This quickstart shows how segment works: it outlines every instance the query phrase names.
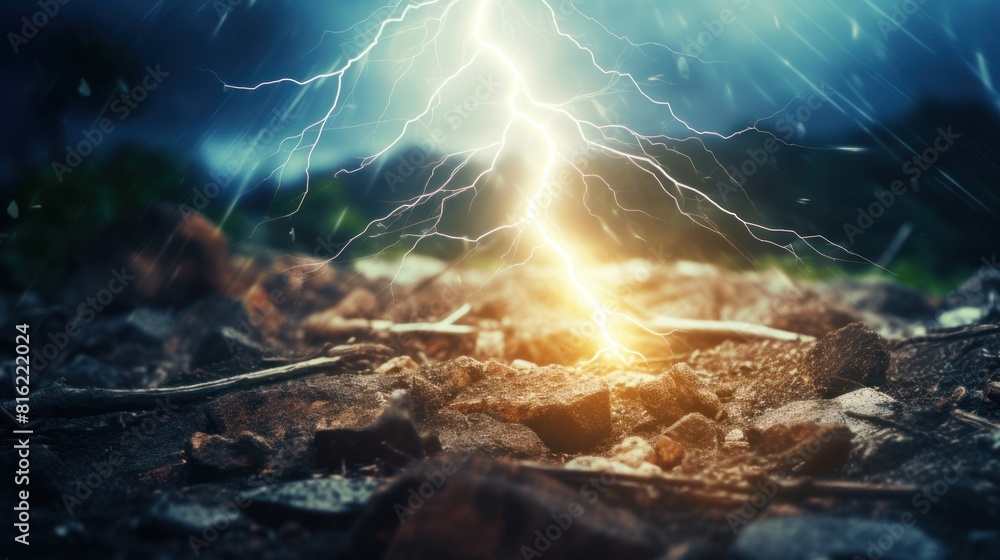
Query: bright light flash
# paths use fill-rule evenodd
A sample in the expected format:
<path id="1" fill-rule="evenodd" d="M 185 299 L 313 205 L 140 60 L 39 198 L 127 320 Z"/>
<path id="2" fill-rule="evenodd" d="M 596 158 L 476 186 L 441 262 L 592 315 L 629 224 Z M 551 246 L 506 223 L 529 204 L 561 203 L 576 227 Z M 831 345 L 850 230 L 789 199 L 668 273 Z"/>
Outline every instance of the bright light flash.
<path id="1" fill-rule="evenodd" d="M 702 138 L 728 139 L 757 128 L 751 127 L 727 134 L 696 129 L 675 113 L 669 102 L 658 98 L 620 64 L 601 63 L 605 56 L 565 29 L 565 17 L 546 0 L 429 0 L 411 3 L 398 2 L 361 49 L 334 70 L 305 79 L 281 78 L 249 87 L 228 85 L 231 89 L 250 90 L 286 83 L 304 86 L 334 79 L 336 87 L 332 102 L 323 116 L 286 141 L 294 144 L 283 163 L 271 174 L 280 180 L 295 158 L 304 155 L 305 188 L 294 212 L 301 208 L 309 191 L 310 167 L 325 132 L 362 125 L 392 130 L 391 137 L 356 165 L 339 170 L 337 174 L 355 174 L 379 162 L 442 120 L 441 108 L 455 87 L 481 69 L 499 67 L 511 84 L 501 103 L 492 104 L 488 109 L 499 115 L 485 131 L 471 139 L 463 135 L 464 149 L 449 152 L 427 165 L 430 172 L 422 193 L 405 201 L 385 215 L 374 220 L 341 247 L 334 260 L 352 244 L 396 230 L 400 242 L 408 243 L 404 259 L 424 240 L 437 237 L 476 245 L 502 233 L 513 234 L 512 250 L 519 241 L 538 240 L 537 249 L 548 250 L 562 266 L 565 277 L 596 324 L 603 342 L 598 356 L 609 354 L 625 361 L 644 358 L 618 341 L 610 323 L 617 318 L 659 336 L 638 319 L 605 308 L 583 273 L 557 222 L 547 208 L 567 192 L 549 192 L 558 170 L 565 168 L 580 178 L 587 190 L 594 184 L 609 191 L 621 211 L 647 214 L 644 210 L 621 206 L 612 179 L 576 163 L 576 147 L 581 147 L 590 159 L 614 160 L 638 170 L 672 200 L 678 211 L 703 227 L 721 234 L 710 217 L 686 210 L 683 202 L 694 196 L 714 212 L 740 223 L 755 239 L 795 253 L 791 242 L 782 243 L 775 238 L 793 239 L 826 256 L 820 246 L 861 258 L 820 235 L 805 235 L 744 220 L 696 188 L 675 179 L 656 154 L 665 151 L 692 160 L 669 146 L 693 139 L 711 156 Z M 522 155 L 512 137 L 521 126 L 545 146 L 544 161 L 520 213 L 478 235 L 445 232 L 441 222 L 463 194 L 474 195 L 490 184 L 502 155 Z M 525 17 L 534 8 L 544 16 L 533 31 L 578 57 L 585 67 L 566 71 L 590 73 L 588 89 L 563 94 L 553 93 L 561 78 L 559 69 L 546 69 L 548 80 L 540 79 L 536 62 L 524 54 L 537 46 L 517 44 L 510 20 Z M 385 109 L 376 123 L 351 122 L 345 104 L 374 60 L 391 60 L 396 73 Z M 661 111 L 686 131 L 684 138 L 669 137 L 664 130 L 652 135 L 610 119 L 601 100 L 628 95 Z M 410 108 L 395 96 L 402 80 L 425 79 L 418 70 L 435 68 L 441 79 L 406 118 L 388 118 L 389 113 Z M 659 43 L 635 43 L 573 7 L 572 14 L 593 24 L 610 39 L 642 54 L 646 48 L 689 59 Z M 416 233 L 405 219 L 417 207 L 430 207 L 431 216 Z M 443 60 L 442 46 L 461 49 L 458 62 Z M 462 171 L 478 171 L 471 182 L 460 181 Z M 586 206 L 592 217 L 601 214 Z M 587 116 L 596 112 L 602 120 Z M 390 226 L 404 222 L 397 230 Z"/>

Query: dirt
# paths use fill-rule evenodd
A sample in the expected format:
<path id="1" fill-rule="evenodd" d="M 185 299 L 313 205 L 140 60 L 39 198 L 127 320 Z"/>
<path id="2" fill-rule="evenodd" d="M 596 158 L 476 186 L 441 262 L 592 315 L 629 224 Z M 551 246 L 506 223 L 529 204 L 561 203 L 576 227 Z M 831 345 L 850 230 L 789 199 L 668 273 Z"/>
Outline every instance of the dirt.
<path id="1" fill-rule="evenodd" d="M 607 308 L 638 318 L 666 317 L 751 323 L 803 335 L 797 340 L 769 340 L 737 333 L 675 331 L 661 337 L 628 327 L 617 331 L 624 346 L 643 357 L 593 356 L 603 344 L 598 327 L 555 270 L 541 265 L 500 269 L 414 258 L 390 286 L 392 263 L 369 262 L 353 267 L 250 249 L 231 250 L 206 221 L 182 222 L 164 215 L 150 242 L 132 246 L 128 233 L 116 232 L 102 258 L 85 261 L 58 294 L 4 294 L 3 325 L 30 324 L 36 353 L 63 337 L 74 318 L 80 329 L 33 373 L 32 392 L 68 386 L 143 390 L 198 384 L 324 355 L 343 344 L 380 343 L 386 352 L 295 380 L 268 383 L 155 409 L 33 417 L 31 490 L 32 548 L 42 556 L 178 558 L 417 558 L 784 558 L 851 557 L 987 558 L 1000 542 L 1000 408 L 995 397 L 1000 371 L 996 284 L 978 283 L 975 323 L 954 326 L 957 305 L 887 283 L 801 283 L 775 273 L 739 273 L 687 262 L 628 261 L 589 271 Z M 122 267 L 136 279 L 121 295 L 84 320 L 78 307 Z M 13 354 L 5 357 L 2 399 L 12 399 Z"/>

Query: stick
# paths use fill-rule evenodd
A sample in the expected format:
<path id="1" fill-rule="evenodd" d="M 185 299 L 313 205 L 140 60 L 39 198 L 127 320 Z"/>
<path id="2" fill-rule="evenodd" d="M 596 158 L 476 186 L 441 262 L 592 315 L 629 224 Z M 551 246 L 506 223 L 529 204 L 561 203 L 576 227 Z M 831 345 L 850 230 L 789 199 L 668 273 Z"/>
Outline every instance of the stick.
<path id="1" fill-rule="evenodd" d="M 360 344 L 335 347 L 326 356 L 314 358 L 305 361 L 205 382 L 182 386 L 135 389 L 78 388 L 59 383 L 47 386 L 31 395 L 31 411 L 33 416 L 76 418 L 118 412 L 155 409 L 168 399 L 175 403 L 185 403 L 237 389 L 279 382 L 340 369 L 343 364 L 349 360 L 386 354 L 390 352 L 389 348 L 372 344 Z M 2 404 L 3 409 L 13 409 L 16 401 L 9 401 Z"/>
<path id="2" fill-rule="evenodd" d="M 873 484 L 843 481 L 817 481 L 806 479 L 796 479 L 782 480 L 772 479 L 779 488 L 774 499 L 790 500 L 820 496 L 859 499 L 893 499 L 910 500 L 919 487 L 915 485 L 893 485 Z M 670 475 L 642 475 L 615 473 L 616 481 L 631 484 L 685 490 L 710 491 L 749 495 L 759 490 L 748 481 L 738 482 L 712 481 L 698 478 Z M 601 471 L 567 469 L 560 466 L 522 463 L 521 467 L 529 471 L 547 475 L 562 481 L 572 483 L 584 483 L 596 476 L 601 476 Z"/>
<path id="3" fill-rule="evenodd" d="M 961 328 L 957 331 L 930 333 L 922 336 L 892 341 L 893 349 L 898 349 L 910 344 L 941 342 L 984 336 L 1000 333 L 1000 326 L 996 325 L 981 325 L 971 328 Z"/>
<path id="4" fill-rule="evenodd" d="M 979 428 L 996 431 L 1000 431 L 1000 425 L 980 416 L 974 414 L 960 409 L 951 410 L 951 415 L 958 420 Z"/>
<path id="5" fill-rule="evenodd" d="M 815 337 L 746 322 L 685 319 L 663 316 L 658 316 L 644 323 L 645 327 L 651 330 L 671 335 L 673 331 L 682 331 L 689 334 L 705 334 L 737 338 L 808 342 L 815 341 Z"/>

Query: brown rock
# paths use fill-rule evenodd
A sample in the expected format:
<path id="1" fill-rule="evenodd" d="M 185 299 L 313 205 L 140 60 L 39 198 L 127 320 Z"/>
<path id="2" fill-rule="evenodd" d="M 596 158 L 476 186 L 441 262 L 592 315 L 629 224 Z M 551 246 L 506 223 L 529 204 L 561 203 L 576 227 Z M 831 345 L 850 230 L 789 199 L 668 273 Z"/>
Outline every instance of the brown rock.
<path id="1" fill-rule="evenodd" d="M 81 251 L 80 265 L 67 284 L 66 296 L 75 303 L 113 284 L 118 290 L 110 307 L 149 305 L 180 307 L 211 294 L 228 295 L 233 277 L 227 240 L 215 225 L 197 213 L 185 213 L 164 204 L 155 208 L 131 224 L 114 227 Z"/>
<path id="2" fill-rule="evenodd" d="M 830 398 L 862 388 L 881 385 L 886 382 L 886 372 L 890 363 L 891 355 L 883 339 L 874 331 L 862 323 L 854 323 L 824 336 L 806 356 L 805 366 L 816 388 L 823 396 Z"/>
<path id="3" fill-rule="evenodd" d="M 699 413 L 692 413 L 685 416 L 667 429 L 666 436 L 688 447 L 705 450 L 715 450 L 718 445 L 719 432 L 716 423 Z"/>
<path id="4" fill-rule="evenodd" d="M 822 337 L 827 334 L 850 324 L 862 320 L 858 313 L 841 305 L 827 300 L 816 294 L 806 291 L 800 300 L 790 305 L 780 306 L 769 326 L 788 331 L 816 337 Z"/>
<path id="5" fill-rule="evenodd" d="M 376 296 L 370 291 L 362 287 L 358 287 L 353 290 L 332 309 L 333 314 L 346 319 L 372 319 L 376 318 L 379 312 L 379 304 Z"/>
<path id="6" fill-rule="evenodd" d="M 640 467 L 647 457 L 653 454 L 653 448 L 646 441 L 639 437 L 632 436 L 626 438 L 611 450 L 611 459 L 622 463 L 634 468 Z"/>
<path id="7" fill-rule="evenodd" d="M 464 415 L 454 410 L 444 409 L 430 426 L 438 435 L 444 450 L 453 453 L 473 453 L 495 458 L 529 459 L 538 460 L 549 451 L 533 430 L 521 424 L 505 423 L 485 414 L 476 414 Z"/>
<path id="8" fill-rule="evenodd" d="M 275 447 L 293 434 L 311 440 L 317 428 L 360 428 L 377 420 L 384 408 L 385 400 L 397 389 L 411 389 L 412 383 L 408 376 L 359 375 L 343 373 L 281 384 L 250 391 L 240 391 L 219 397 L 206 405 L 206 416 L 222 435 L 232 438 L 246 431 L 260 435 Z"/>
<path id="9" fill-rule="evenodd" d="M 417 430 L 408 396 L 404 391 L 398 391 L 393 396 L 390 404 L 374 424 L 359 429 L 349 428 L 341 428 L 317 431 L 315 436 L 316 450 L 316 463 L 321 468 L 341 468 L 345 466 L 376 464 L 376 463 L 400 467 L 424 455 L 424 442 Z"/>
<path id="10" fill-rule="evenodd" d="M 665 373 L 651 380 L 641 383 L 639 387 L 639 395 L 642 403 L 649 413 L 662 422 L 673 423 L 688 414 L 696 412 L 712 418 L 718 414 L 721 404 L 719 398 L 697 375 L 687 364 L 677 364 Z"/>
<path id="11" fill-rule="evenodd" d="M 469 357 L 464 356 L 429 367 L 425 373 L 425 377 L 439 386 L 450 396 L 454 396 L 459 391 L 471 386 L 484 378 L 489 368 L 491 376 L 508 373 L 503 365 L 498 362 L 491 361 L 486 364 Z"/>
<path id="12" fill-rule="evenodd" d="M 995 404 L 1000 405 L 1000 381 L 990 381 L 987 385 L 986 392 L 986 396 Z"/>
<path id="13" fill-rule="evenodd" d="M 260 437 L 248 431 L 234 438 L 197 432 L 189 440 L 188 451 L 189 465 L 195 478 L 215 478 L 224 475 L 258 470 L 266 465 L 272 453 L 272 448 Z"/>
<path id="14" fill-rule="evenodd" d="M 420 367 L 410 356 L 397 356 L 384 363 L 375 370 L 376 373 L 381 374 L 394 375 L 402 373 L 408 373 L 418 371 Z"/>
<path id="15" fill-rule="evenodd" d="M 464 413 L 486 413 L 505 422 L 524 424 L 533 430 L 550 449 L 559 452 L 579 452 L 591 449 L 611 434 L 611 413 L 609 389 L 604 382 L 592 376 L 568 371 L 556 365 L 531 371 L 519 372 L 492 361 L 487 363 L 486 377 L 479 383 L 462 391 L 451 406 Z"/>
<path id="16" fill-rule="evenodd" d="M 667 471 L 680 464 L 684 456 L 684 449 L 683 445 L 667 437 L 661 437 L 653 447 L 653 451 L 646 459 L 646 461 L 656 465 Z"/>

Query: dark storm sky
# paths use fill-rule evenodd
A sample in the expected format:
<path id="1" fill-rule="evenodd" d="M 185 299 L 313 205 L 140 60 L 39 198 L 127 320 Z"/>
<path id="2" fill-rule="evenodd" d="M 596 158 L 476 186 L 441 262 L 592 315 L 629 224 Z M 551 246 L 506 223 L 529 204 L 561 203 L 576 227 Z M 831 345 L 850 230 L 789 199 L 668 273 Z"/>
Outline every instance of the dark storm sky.
<path id="1" fill-rule="evenodd" d="M 292 134 L 316 119 L 330 105 L 329 91 L 318 87 L 307 95 L 294 86 L 267 87 L 254 92 L 225 91 L 221 81 L 249 85 L 281 77 L 305 78 L 330 69 L 343 60 L 342 42 L 364 27 L 339 35 L 325 32 L 343 30 L 380 8 L 382 3 L 290 0 L 147 1 L 127 0 L 71 0 L 25 43 L 10 37 L 23 31 L 20 18 L 39 11 L 38 1 L 5 2 L 0 12 L 7 37 L 3 69 L 5 180 L 27 159 L 44 165 L 62 143 L 78 141 L 82 132 L 112 113 L 122 75 L 140 81 L 147 66 L 170 73 L 160 86 L 108 136 L 101 150 L 129 141 L 172 151 L 214 169 L 247 150 L 245 142 L 269 126 L 276 110 L 295 109 L 273 129 L 276 136 Z M 1000 37 L 995 33 L 1000 7 L 990 0 L 913 0 L 916 11 L 896 25 L 889 22 L 897 7 L 905 15 L 906 2 L 870 1 L 715 0 L 702 2 L 607 2 L 577 0 L 577 7 L 613 32 L 637 42 L 655 42 L 686 53 L 699 49 L 701 61 L 654 48 L 654 56 L 626 56 L 621 62 L 656 93 L 670 99 L 678 113 L 696 128 L 732 132 L 775 112 L 814 86 L 827 83 L 842 97 L 842 110 L 827 112 L 807 124 L 798 140 L 832 143 L 899 118 L 930 97 L 952 102 L 979 101 L 997 108 L 994 61 Z M 328 168 L 356 153 L 358 143 L 331 141 L 321 148 L 317 166 Z M 265 157 L 276 148 L 278 139 L 266 136 L 240 162 L 246 170 L 258 164 L 257 174 L 270 170 Z M 638 104 L 624 103 L 614 110 L 627 121 L 655 123 L 658 116 Z M 350 114 L 359 121 L 375 118 L 384 107 L 359 103 Z M 614 59 L 625 52 L 621 41 L 605 40 L 594 44 Z M 576 18 L 567 27 L 595 36 L 593 26 Z M 716 21 L 728 10 L 733 16 L 720 32 Z M 387 87 L 390 77 L 378 75 L 368 78 Z"/>

